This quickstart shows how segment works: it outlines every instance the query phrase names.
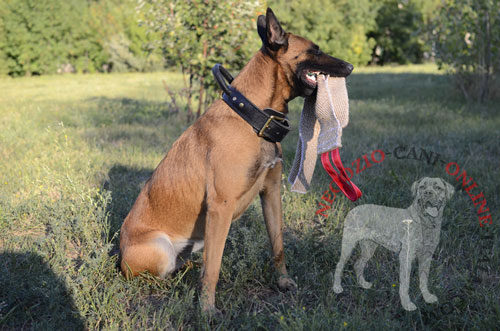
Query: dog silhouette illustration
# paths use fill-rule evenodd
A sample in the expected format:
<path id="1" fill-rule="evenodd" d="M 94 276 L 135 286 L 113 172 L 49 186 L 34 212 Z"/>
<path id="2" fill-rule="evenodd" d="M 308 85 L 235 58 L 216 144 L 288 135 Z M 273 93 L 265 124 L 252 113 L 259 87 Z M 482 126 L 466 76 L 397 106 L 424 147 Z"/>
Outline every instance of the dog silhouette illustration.
<path id="1" fill-rule="evenodd" d="M 372 284 L 364 279 L 363 272 L 367 263 L 372 257 L 376 249 L 379 245 L 399 254 L 400 272 L 400 284 L 399 291 L 401 303 L 405 310 L 412 311 L 416 309 L 415 305 L 410 299 L 408 295 L 412 261 L 417 257 L 419 268 L 420 289 L 424 299 L 428 303 L 434 303 L 438 301 L 437 297 L 429 292 L 428 285 L 428 277 L 433 254 L 439 242 L 441 225 L 445 205 L 454 193 L 454 188 L 442 179 L 425 177 L 414 182 L 411 188 L 414 198 L 413 202 L 409 208 L 401 209 L 369 204 L 358 206 L 350 211 L 345 219 L 343 233 L 341 255 L 335 271 L 333 288 L 335 293 L 342 293 L 341 279 L 345 263 L 350 257 L 355 246 L 359 243 L 361 250 L 361 255 L 354 265 L 358 284 L 365 289 L 371 288 Z"/>

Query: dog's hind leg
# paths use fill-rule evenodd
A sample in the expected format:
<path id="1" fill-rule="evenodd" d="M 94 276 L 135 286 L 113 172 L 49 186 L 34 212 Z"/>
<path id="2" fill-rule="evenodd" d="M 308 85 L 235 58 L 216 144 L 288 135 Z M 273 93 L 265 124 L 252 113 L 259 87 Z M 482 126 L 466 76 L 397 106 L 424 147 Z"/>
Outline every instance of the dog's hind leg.
<path id="1" fill-rule="evenodd" d="M 378 245 L 374 242 L 370 240 L 362 240 L 358 243 L 360 243 L 361 251 L 361 255 L 359 259 L 355 262 L 354 268 L 357 276 L 357 280 L 360 286 L 366 289 L 370 289 L 373 283 L 366 281 L 363 275 L 364 270 L 367 262 L 371 259 Z"/>
<path id="2" fill-rule="evenodd" d="M 335 293 L 342 293 L 343 289 L 341 285 L 341 280 L 344 266 L 346 261 L 351 257 L 352 251 L 356 245 L 359 240 L 350 235 L 348 230 L 346 233 L 346 228 L 344 228 L 344 233 L 342 241 L 341 255 L 338 263 L 337 264 L 334 276 L 334 284 L 333 289 Z"/>
<path id="3" fill-rule="evenodd" d="M 155 231 L 140 236 L 143 238 L 136 243 L 122 247 L 121 268 L 123 274 L 128 278 L 134 277 L 142 272 L 148 271 L 152 274 L 163 278 L 168 274 L 175 270 L 176 262 L 176 254 L 172 243 L 167 235 L 161 232 Z"/>

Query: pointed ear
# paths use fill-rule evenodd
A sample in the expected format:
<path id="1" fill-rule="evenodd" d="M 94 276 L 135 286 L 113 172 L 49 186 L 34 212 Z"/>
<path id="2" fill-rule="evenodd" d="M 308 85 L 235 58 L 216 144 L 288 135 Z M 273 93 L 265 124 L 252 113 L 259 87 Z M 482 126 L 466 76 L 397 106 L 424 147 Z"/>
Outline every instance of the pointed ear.
<path id="1" fill-rule="evenodd" d="M 446 198 L 449 200 L 451 198 L 455 191 L 454 187 L 452 185 L 440 178 L 440 179 L 445 187 L 446 193 Z"/>
<path id="2" fill-rule="evenodd" d="M 413 183 L 411 187 L 412 196 L 415 197 L 417 193 L 419 183 L 421 182 L 423 178 L 422 178 L 418 180 Z"/>
<path id="3" fill-rule="evenodd" d="M 264 15 L 260 15 L 257 20 L 257 30 L 260 37 L 262 41 L 263 45 L 267 45 L 267 37 L 266 22 L 266 18 Z"/>
<path id="4" fill-rule="evenodd" d="M 278 20 L 271 9 L 267 7 L 266 18 L 266 22 L 265 26 L 266 28 L 266 42 L 264 45 L 274 51 L 278 50 L 279 48 L 288 44 L 288 38 L 286 32 L 282 28 Z"/>

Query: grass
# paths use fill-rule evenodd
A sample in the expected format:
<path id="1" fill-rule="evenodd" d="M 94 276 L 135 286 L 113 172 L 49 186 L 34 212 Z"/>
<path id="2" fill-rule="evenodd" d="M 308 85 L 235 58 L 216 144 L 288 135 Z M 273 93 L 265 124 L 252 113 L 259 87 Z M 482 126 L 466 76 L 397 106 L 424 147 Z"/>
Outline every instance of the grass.
<path id="1" fill-rule="evenodd" d="M 185 114 L 170 114 L 161 80 L 166 80 L 173 89 L 181 88 L 181 75 L 173 73 L 51 76 L 0 80 L 0 329 L 263 329 L 326 330 L 341 329 L 493 329 L 500 319 L 499 224 L 500 200 L 499 196 L 500 114 L 494 102 L 482 105 L 467 104 L 451 87 L 447 78 L 430 65 L 379 68 L 360 68 L 348 79 L 351 108 L 350 122 L 343 135 L 342 157 L 346 166 L 377 149 L 392 153 L 397 146 L 407 146 L 406 158 L 398 159 L 391 153 L 381 162 L 354 176 L 354 181 L 363 191 L 364 197 L 354 204 L 341 195 L 336 197 L 326 219 L 317 217 L 318 202 L 330 183 L 324 171 L 317 167 L 311 191 L 305 195 L 291 193 L 285 180 L 283 192 L 286 254 L 289 271 L 299 286 L 297 293 L 281 293 L 276 286 L 277 277 L 270 260 L 269 243 L 257 199 L 232 227 L 226 245 L 215 304 L 224 312 L 212 320 L 199 315 L 197 287 L 202 263 L 201 253 L 193 254 L 193 260 L 167 280 L 160 280 L 148 275 L 127 282 L 116 269 L 118 230 L 142 186 L 174 141 L 185 129 Z M 332 292 L 332 274 L 339 256 L 343 219 L 352 206 L 368 203 L 405 208 L 411 203 L 410 185 L 422 176 L 441 177 L 456 187 L 456 193 L 446 207 L 440 243 L 435 253 L 429 278 L 430 289 L 439 299 L 439 304 L 425 304 L 419 290 L 415 272 L 412 278 L 410 296 L 418 308 L 415 312 L 404 312 L 399 301 L 397 256 L 380 248 L 367 266 L 366 279 L 375 281 L 372 290 L 363 290 L 356 285 L 353 269 L 354 255 L 348 263 L 343 277 L 344 293 L 337 295 Z M 457 180 L 446 172 L 443 164 L 430 165 L 412 158 L 411 147 L 439 154 L 442 160 L 456 163 L 475 180 L 486 199 L 494 223 L 480 228 L 476 208 Z M 286 176 L 293 160 L 302 100 L 294 100 L 290 106 L 294 129 L 285 140 L 283 145 Z"/>

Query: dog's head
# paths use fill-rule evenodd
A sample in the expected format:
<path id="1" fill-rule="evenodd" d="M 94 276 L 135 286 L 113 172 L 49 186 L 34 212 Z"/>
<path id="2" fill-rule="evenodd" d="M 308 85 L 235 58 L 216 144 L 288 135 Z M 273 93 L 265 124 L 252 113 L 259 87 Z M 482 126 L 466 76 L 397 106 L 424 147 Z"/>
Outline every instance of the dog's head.
<path id="1" fill-rule="evenodd" d="M 454 193 L 454 187 L 440 178 L 434 178 L 424 177 L 414 182 L 411 188 L 415 201 L 420 212 L 426 216 L 434 218 L 441 217 L 446 201 L 449 200 Z"/>
<path id="2" fill-rule="evenodd" d="M 323 53 L 317 45 L 305 38 L 284 31 L 272 10 L 268 8 L 265 16 L 259 16 L 257 22 L 257 29 L 263 44 L 262 47 L 263 52 L 271 57 L 279 64 L 292 88 L 293 96 L 310 96 L 315 90 L 317 85 L 316 76 L 322 73 L 333 77 L 346 77 L 352 72 L 353 68 L 351 64 Z"/>

